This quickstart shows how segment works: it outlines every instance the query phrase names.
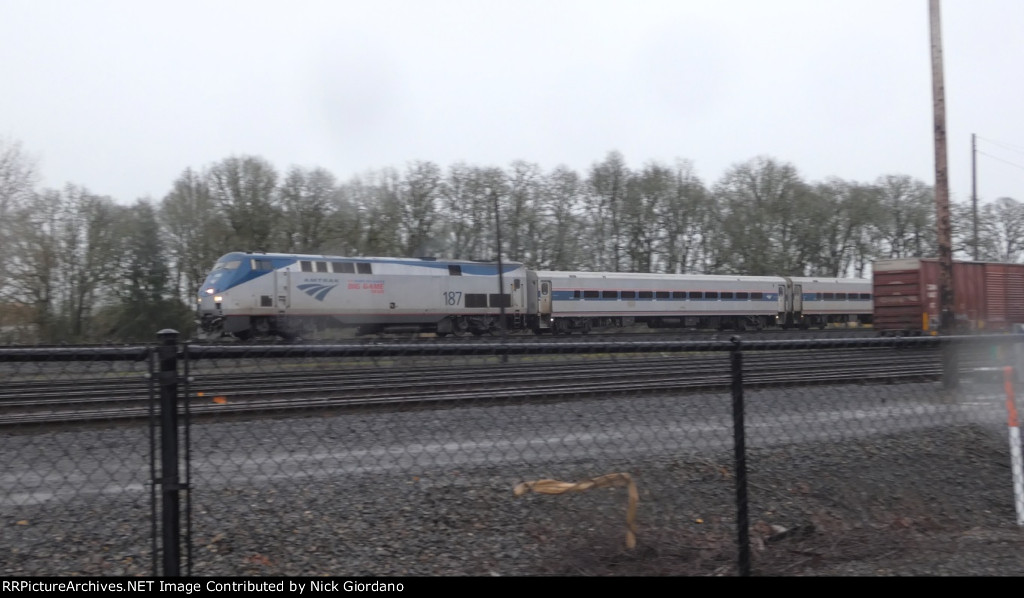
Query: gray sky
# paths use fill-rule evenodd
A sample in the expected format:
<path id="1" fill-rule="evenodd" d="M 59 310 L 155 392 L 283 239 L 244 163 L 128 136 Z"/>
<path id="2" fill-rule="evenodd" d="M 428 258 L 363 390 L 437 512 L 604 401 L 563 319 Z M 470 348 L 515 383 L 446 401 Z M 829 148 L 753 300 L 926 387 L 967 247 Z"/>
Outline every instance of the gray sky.
<path id="1" fill-rule="evenodd" d="M 161 200 L 184 168 L 202 168 L 231 155 L 261 155 L 282 171 L 293 165 L 327 168 L 343 181 L 364 171 L 429 159 L 444 168 L 459 161 L 482 166 L 506 166 L 516 158 L 538 163 L 546 171 L 562 163 L 582 173 L 612 150 L 621 151 L 631 167 L 688 158 L 709 186 L 733 165 L 764 154 L 793 164 L 809 182 L 833 176 L 867 183 L 884 174 L 906 174 L 934 183 L 932 88 L 927 0 L 470 0 L 260 0 L 228 1 L 0 0 L 0 137 L 17 140 L 38 159 L 44 187 L 71 182 L 126 203 L 143 196 Z M 1007 195 L 1024 202 L 1024 0 L 942 0 L 942 24 L 951 192 L 955 201 L 971 198 L 971 133 L 979 135 L 978 193 L 983 202 Z"/>

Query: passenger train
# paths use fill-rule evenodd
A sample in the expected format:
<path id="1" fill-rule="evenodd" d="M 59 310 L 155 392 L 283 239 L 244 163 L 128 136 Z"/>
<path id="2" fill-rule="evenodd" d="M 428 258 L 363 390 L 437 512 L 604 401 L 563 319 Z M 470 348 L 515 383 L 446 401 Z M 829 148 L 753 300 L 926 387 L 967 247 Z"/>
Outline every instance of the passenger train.
<path id="1" fill-rule="evenodd" d="M 678 327 L 744 330 L 774 327 L 824 327 L 830 323 L 870 322 L 872 312 L 871 281 L 841 278 L 576 272 L 532 270 L 517 262 L 488 262 L 423 258 L 348 257 L 249 252 L 235 252 L 221 256 L 198 291 L 198 320 L 201 338 L 276 336 L 292 339 L 331 328 L 355 327 L 360 334 L 406 331 L 432 332 L 440 336 L 468 334 L 478 335 L 502 329 L 558 334 L 585 333 L 597 328 L 646 324 L 649 328 Z"/>

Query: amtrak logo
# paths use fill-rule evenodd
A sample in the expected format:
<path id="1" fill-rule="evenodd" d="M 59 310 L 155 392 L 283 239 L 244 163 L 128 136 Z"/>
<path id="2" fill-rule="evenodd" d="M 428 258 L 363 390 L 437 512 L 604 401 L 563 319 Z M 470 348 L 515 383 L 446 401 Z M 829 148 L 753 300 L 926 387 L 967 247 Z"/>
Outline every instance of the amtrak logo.
<path id="1" fill-rule="evenodd" d="M 298 288 L 319 301 L 323 301 L 328 293 L 338 285 L 336 284 L 332 285 L 328 285 L 312 283 L 302 284 L 296 286 Z"/>

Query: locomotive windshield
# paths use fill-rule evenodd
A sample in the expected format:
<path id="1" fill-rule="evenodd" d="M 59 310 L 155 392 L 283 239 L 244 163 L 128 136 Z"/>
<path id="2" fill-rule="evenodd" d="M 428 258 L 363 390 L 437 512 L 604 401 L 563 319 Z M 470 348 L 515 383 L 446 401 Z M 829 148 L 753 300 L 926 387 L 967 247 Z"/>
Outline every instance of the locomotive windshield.
<path id="1" fill-rule="evenodd" d="M 241 260 L 226 260 L 217 262 L 205 281 L 204 286 L 213 284 L 225 275 L 226 271 L 238 269 L 241 264 Z"/>
<path id="2" fill-rule="evenodd" d="M 213 271 L 224 269 L 231 270 L 237 269 L 241 264 L 241 260 L 227 260 L 225 261 L 220 261 L 215 264 Z"/>

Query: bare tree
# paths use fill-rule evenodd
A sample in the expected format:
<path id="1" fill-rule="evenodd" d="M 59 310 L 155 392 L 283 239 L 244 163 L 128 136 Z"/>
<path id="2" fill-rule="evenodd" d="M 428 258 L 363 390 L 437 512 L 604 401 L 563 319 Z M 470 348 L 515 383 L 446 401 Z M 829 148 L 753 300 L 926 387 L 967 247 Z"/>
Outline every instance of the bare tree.
<path id="1" fill-rule="evenodd" d="M 928 185 L 907 175 L 883 175 L 876 180 L 874 187 L 879 208 L 878 216 L 875 220 L 876 237 L 884 247 L 879 257 L 897 258 L 934 255 L 936 246 L 934 219 L 934 203 L 932 190 Z"/>
<path id="2" fill-rule="evenodd" d="M 487 194 L 495 179 L 495 173 L 491 170 L 462 163 L 458 163 L 449 167 L 448 171 L 439 190 L 440 210 L 443 216 L 446 244 L 446 254 L 455 259 L 480 259 L 493 253 L 493 246 L 485 240 L 491 239 L 494 223 L 488 216 L 493 210 L 491 197 Z"/>
<path id="3" fill-rule="evenodd" d="M 836 177 L 814 186 L 817 205 L 813 212 L 817 221 L 815 228 L 817 232 L 819 251 L 812 261 L 810 274 L 838 277 L 848 275 L 854 266 L 859 251 L 865 251 L 861 241 L 867 237 L 874 215 L 878 213 L 877 195 L 866 185 L 844 181 Z"/>
<path id="4" fill-rule="evenodd" d="M 38 178 L 36 160 L 26 154 L 23 150 L 20 142 L 0 138 L 0 223 L 5 222 L 10 211 L 19 205 L 23 204 L 31 198 L 33 188 Z"/>
<path id="5" fill-rule="evenodd" d="M 663 237 L 660 242 L 664 261 L 664 271 L 671 273 L 689 273 L 699 270 L 697 262 L 699 257 L 701 240 L 714 235 L 712 205 L 704 184 L 696 175 L 691 161 L 679 160 L 672 172 L 670 191 L 658 207 L 657 217 L 657 225 L 663 232 Z"/>
<path id="6" fill-rule="evenodd" d="M 400 189 L 400 207 L 403 241 L 403 256 L 423 256 L 432 255 L 442 248 L 434 241 L 434 226 L 438 216 L 436 206 L 437 196 L 441 182 L 441 169 L 433 163 L 420 161 L 412 164 L 408 167 Z"/>
<path id="7" fill-rule="evenodd" d="M 64 338 L 68 340 L 84 340 L 92 334 L 90 318 L 97 303 L 99 287 L 112 283 L 116 270 L 117 260 L 122 249 L 120 232 L 117 225 L 123 207 L 117 205 L 108 197 L 97 196 L 80 186 L 68 185 L 65 187 L 61 228 L 57 237 L 59 252 L 63 306 L 62 313 L 66 327 Z"/>
<path id="8" fill-rule="evenodd" d="M 378 171 L 371 171 L 355 177 L 340 186 L 338 200 L 351 207 L 351 236 L 337 243 L 341 245 L 352 245 L 354 253 L 361 255 L 402 255 L 402 208 L 400 194 L 401 178 L 395 169 L 386 168 Z"/>
<path id="9" fill-rule="evenodd" d="M 193 318 L 191 301 L 186 304 L 180 300 L 171 278 L 171 269 L 167 259 L 156 211 L 150 201 L 140 200 L 134 205 L 120 211 L 120 218 L 116 226 L 124 248 L 117 256 L 113 278 L 108 287 L 116 301 L 109 301 L 96 316 L 96 329 L 104 338 L 121 341 L 151 341 L 157 331 L 167 328 L 183 331 L 188 330 Z"/>
<path id="10" fill-rule="evenodd" d="M 1001 197 L 993 202 L 983 205 L 979 219 L 979 230 L 981 257 L 984 260 L 1015 263 L 1020 262 L 1024 254 L 1024 204 L 1008 197 Z"/>
<path id="11" fill-rule="evenodd" d="M 558 270 L 568 270 L 583 267 L 594 267 L 590 257 L 581 255 L 583 231 L 583 219 L 580 214 L 583 192 L 583 183 L 577 173 L 564 166 L 558 166 L 546 178 L 541 199 L 543 218 L 541 228 L 540 254 L 536 258 L 536 266 Z"/>
<path id="12" fill-rule="evenodd" d="M 542 187 L 543 175 L 538 165 L 521 160 L 513 161 L 507 176 L 507 197 L 505 203 L 505 213 L 502 220 L 504 226 L 503 237 L 507 241 L 503 251 L 510 259 L 527 262 L 534 261 L 539 251 L 537 246 L 539 229 L 538 216 L 538 208 Z"/>
<path id="13" fill-rule="evenodd" d="M 280 226 L 283 239 L 281 243 L 282 250 L 304 253 L 320 253 L 326 245 L 331 234 L 330 226 L 332 219 L 332 212 L 337 204 L 334 197 L 337 192 L 335 177 L 323 168 L 308 170 L 293 166 L 288 172 L 279 190 L 280 194 L 281 215 Z"/>
<path id="14" fill-rule="evenodd" d="M 277 172 L 271 164 L 263 158 L 252 156 L 227 158 L 212 166 L 207 174 L 211 195 L 233 231 L 233 236 L 239 250 L 254 250 L 271 251 L 275 249 L 273 243 L 280 212 L 276 192 Z"/>
<path id="15" fill-rule="evenodd" d="M 805 200 L 806 186 L 793 166 L 762 156 L 729 169 L 714 189 L 724 213 L 721 231 L 730 260 L 728 264 L 731 271 L 748 275 L 801 275 L 806 264 L 799 262 L 799 252 L 795 252 L 795 238 L 800 232 L 801 203 Z"/>
<path id="16" fill-rule="evenodd" d="M 627 178 L 619 219 L 622 245 L 622 270 L 630 272 L 650 272 L 653 265 L 655 248 L 654 241 L 658 234 L 654 226 L 655 215 L 667 192 L 665 169 L 657 164 L 649 163 L 639 172 L 631 172 Z"/>
<path id="17" fill-rule="evenodd" d="M 212 196 L 207 176 L 187 168 L 174 182 L 172 189 L 162 201 L 159 210 L 160 220 L 168 240 L 166 248 L 174 265 L 173 272 L 179 291 L 179 297 L 184 301 L 192 302 L 206 275 L 220 256 L 238 247 L 233 247 L 231 230 Z"/>
<path id="18" fill-rule="evenodd" d="M 19 208 L 30 201 L 37 177 L 35 160 L 23 152 L 20 142 L 0 138 L 0 251 L 6 257 L 0 260 L 0 304 L 8 303 L 8 297 L 12 291 L 8 282 L 9 276 L 8 270 L 13 242 L 11 236 L 17 232 L 14 215 Z M 14 318 L 11 309 L 5 309 L 0 305 L 0 328 L 13 323 L 20 318 Z"/>
<path id="19" fill-rule="evenodd" d="M 62 196 L 58 190 L 44 190 L 31 196 L 23 203 L 13 209 L 9 216 L 12 234 L 7 238 L 6 251 L 7 276 L 5 288 L 5 301 L 11 304 L 22 306 L 31 313 L 32 321 L 38 331 L 35 339 L 53 342 L 57 337 L 59 270 L 58 242 L 63 205 Z"/>
<path id="20" fill-rule="evenodd" d="M 598 268 L 618 272 L 622 266 L 624 244 L 621 223 L 630 172 L 621 153 L 616 150 L 608 153 L 604 161 L 595 164 L 591 167 L 587 180 L 588 193 L 585 205 L 589 216 L 594 260 Z"/>

